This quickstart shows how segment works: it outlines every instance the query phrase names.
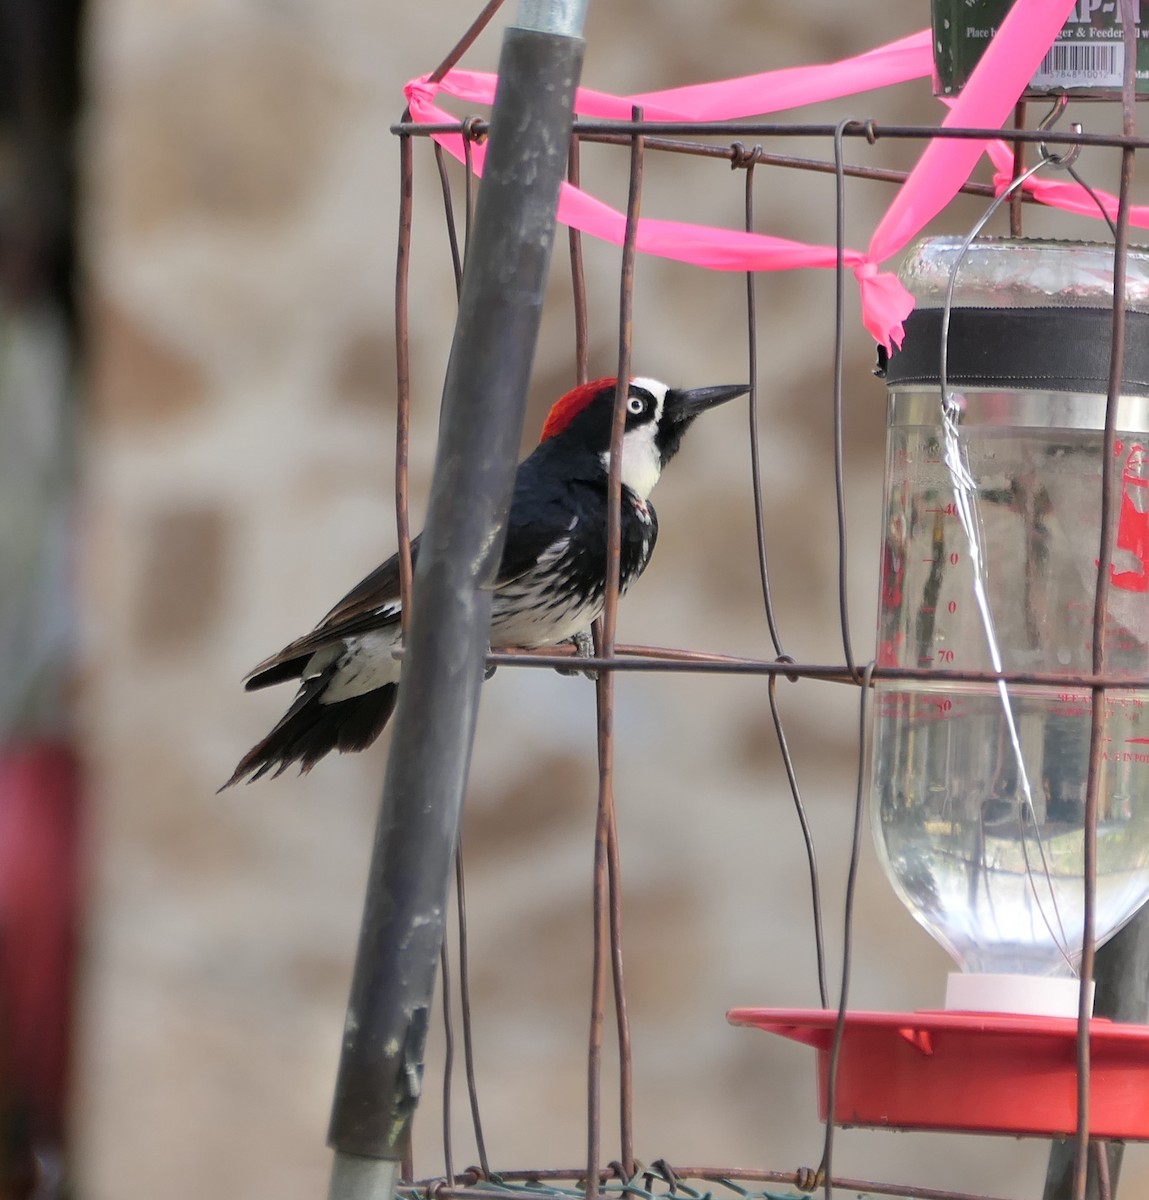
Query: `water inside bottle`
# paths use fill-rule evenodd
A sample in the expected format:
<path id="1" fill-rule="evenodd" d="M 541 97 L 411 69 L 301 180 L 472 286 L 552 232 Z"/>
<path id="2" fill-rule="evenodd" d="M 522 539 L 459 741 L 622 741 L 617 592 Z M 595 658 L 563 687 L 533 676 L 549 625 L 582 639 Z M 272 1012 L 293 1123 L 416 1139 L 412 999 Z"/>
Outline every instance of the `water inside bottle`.
<path id="1" fill-rule="evenodd" d="M 873 748 L 873 816 L 878 845 L 893 884 L 912 913 L 968 970 L 1068 975 L 1080 958 L 1083 912 L 1083 826 L 1091 720 L 1089 691 L 1011 686 L 1008 694 L 1022 755 L 1019 763 L 1003 715 L 1002 701 L 995 685 L 949 684 L 909 687 L 890 684 L 878 688 Z M 1101 767 L 1095 928 L 1100 938 L 1112 934 L 1133 915 L 1149 891 L 1149 692 L 1109 693 L 1106 704 Z"/>
<path id="2" fill-rule="evenodd" d="M 893 424 L 890 429 L 878 655 L 879 666 L 925 667 L 939 674 L 927 684 L 882 683 L 877 691 L 872 749 L 873 823 L 880 852 L 899 895 L 921 923 L 969 970 L 1071 974 L 1080 955 L 1083 917 L 1083 820 L 1090 746 L 1091 693 L 1088 687 L 946 682 L 946 670 L 1087 674 L 1092 671 L 1094 598 L 1100 545 L 1099 510 L 1103 444 L 1100 428 L 1020 428 L 995 420 L 948 433 L 938 424 Z M 1106 691 L 1101 754 L 1096 931 L 1099 941 L 1116 931 L 1149 895 L 1149 689 L 1128 687 Z M 1145 435 L 1125 433 L 1117 436 L 1113 499 L 1118 516 L 1110 556 L 1110 603 L 1102 626 L 1106 672 L 1135 681 L 1149 678 L 1149 487 Z"/>

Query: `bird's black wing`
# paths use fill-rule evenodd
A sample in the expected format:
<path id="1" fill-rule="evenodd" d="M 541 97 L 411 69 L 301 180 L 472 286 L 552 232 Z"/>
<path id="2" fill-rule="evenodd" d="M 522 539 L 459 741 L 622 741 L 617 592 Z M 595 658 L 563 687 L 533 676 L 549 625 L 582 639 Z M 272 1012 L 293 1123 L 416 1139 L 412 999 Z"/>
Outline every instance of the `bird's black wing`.
<path id="1" fill-rule="evenodd" d="M 495 582 L 496 589 L 521 578 L 535 567 L 544 553 L 562 539 L 569 537 L 583 507 L 588 510 L 583 520 L 603 502 L 591 487 L 579 481 L 566 481 L 564 486 L 557 486 L 551 478 L 531 471 L 532 462 L 529 458 L 520 468 L 509 514 L 506 539 Z"/>
<path id="2" fill-rule="evenodd" d="M 394 626 L 401 618 L 399 558 L 396 554 L 376 568 L 335 605 L 313 630 L 257 665 L 246 679 L 245 690 L 256 690 L 300 676 L 311 656 L 346 639 Z M 508 523 L 508 533 L 494 584 L 496 589 L 521 577 L 535 567 L 541 555 L 559 539 L 568 535 L 577 511 L 570 497 L 579 495 L 580 485 L 564 489 L 557 486 L 546 471 L 535 470 L 531 459 L 519 467 Z M 591 490 L 581 501 L 590 509 L 600 502 Z M 412 562 L 416 562 L 420 536 L 411 542 Z"/>
<path id="3" fill-rule="evenodd" d="M 397 618 L 401 601 L 401 583 L 399 559 L 396 553 L 369 574 L 340 600 L 322 619 L 315 631 L 338 635 L 368 631 Z M 420 536 L 411 540 L 411 559 L 413 568 L 417 558 Z"/>
<path id="4" fill-rule="evenodd" d="M 394 555 L 369 574 L 336 604 L 311 632 L 292 642 L 254 668 L 245 681 L 245 690 L 256 690 L 299 676 L 312 655 L 348 638 L 394 626 L 401 618 L 399 555 Z M 419 538 L 415 537 L 411 542 L 412 563 L 416 560 Z"/>

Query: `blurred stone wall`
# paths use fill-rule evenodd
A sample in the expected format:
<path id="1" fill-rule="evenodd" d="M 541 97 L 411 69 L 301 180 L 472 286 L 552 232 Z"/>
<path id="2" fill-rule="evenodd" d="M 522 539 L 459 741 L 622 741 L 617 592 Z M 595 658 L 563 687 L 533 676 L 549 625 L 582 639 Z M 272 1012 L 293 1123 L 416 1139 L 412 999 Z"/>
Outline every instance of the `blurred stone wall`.
<path id="1" fill-rule="evenodd" d="M 362 756 L 326 761 L 311 774 L 215 795 L 239 756 L 282 712 L 287 695 L 242 693 L 243 672 L 314 621 L 393 546 L 393 297 L 398 151 L 387 126 L 402 113 L 402 84 L 437 63 L 479 7 L 467 2 L 92 0 L 88 47 L 84 241 L 89 349 L 83 509 L 84 730 L 92 774 L 90 911 L 81 1032 L 78 1195 L 96 1200 L 322 1196 L 330 1157 L 323 1142 L 386 742 Z M 803 1049 L 724 1024 L 734 1004 L 817 1004 L 805 860 L 771 726 L 765 681 L 643 674 L 618 681 L 618 779 L 640 1159 L 796 1168 L 821 1154 L 810 1055 Z M 595 779 L 593 687 L 549 672 L 502 670 L 485 690 L 465 827 L 479 1082 L 492 1161 L 500 1167 L 578 1164 L 583 1155 Z M 839 661 L 830 427 L 832 275 L 798 273 L 759 280 L 763 444 L 770 557 L 783 640 L 796 659 Z M 758 586 L 745 407 L 733 405 L 700 424 L 658 492 L 661 538 L 655 563 L 621 609 L 621 639 L 743 653 L 771 654 Z M 927 5 L 632 0 L 592 6 L 584 82 L 623 93 L 850 55 L 924 25 Z M 744 279 L 645 259 L 638 264 L 634 368 L 692 386 L 745 376 Z M 831 962 L 835 962 L 857 755 L 855 693 L 833 684 L 781 685 L 780 699 L 822 860 Z M 1042 1144 L 853 1131 L 840 1135 L 837 1166 L 849 1174 L 1032 1197 L 1040 1189 Z M 431 155 L 419 144 L 412 296 L 415 403 L 411 482 L 417 523 L 425 495 L 455 297 Z M 876 573 L 883 400 L 851 290 L 846 306 L 852 632 L 862 658 L 870 653 Z M 901 909 L 881 878 L 866 836 L 853 997 L 861 1008 L 939 1005 L 947 959 Z M 724 165 L 649 155 L 645 212 L 737 226 L 744 180 Z M 758 227 L 784 236 L 832 241 L 833 179 L 758 169 Z M 527 434 L 535 437 L 549 398 L 573 382 L 573 340 L 564 240 L 559 240 Z M 593 373 L 612 371 L 616 343 L 618 250 L 588 243 Z M 923 84 L 804 113 L 935 120 L 938 110 Z M 625 203 L 626 151 L 587 147 L 583 173 L 599 195 Z M 847 240 L 863 245 L 891 192 L 852 185 Z M 416 1134 L 419 1171 L 439 1172 L 435 1077 Z M 493 67 L 503 18 L 464 62 Z M 456 1166 L 475 1160 L 460 1111 Z M 905 163 L 910 147 L 883 147 L 881 162 Z M 957 207 L 949 227 L 966 228 L 978 209 Z M 605 1156 L 616 1154 L 608 1105 Z"/>

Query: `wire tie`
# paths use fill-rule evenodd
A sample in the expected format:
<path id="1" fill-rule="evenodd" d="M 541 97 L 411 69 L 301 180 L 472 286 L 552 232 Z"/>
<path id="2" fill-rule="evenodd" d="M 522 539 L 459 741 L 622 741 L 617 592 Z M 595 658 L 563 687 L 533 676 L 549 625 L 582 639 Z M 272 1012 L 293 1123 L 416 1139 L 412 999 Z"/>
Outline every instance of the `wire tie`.
<path id="1" fill-rule="evenodd" d="M 747 148 L 740 140 L 731 144 L 731 170 L 746 169 L 754 166 L 762 153 L 762 147 L 759 143 L 752 148 Z"/>
<path id="2" fill-rule="evenodd" d="M 660 1158 L 651 1162 L 648 1172 L 648 1178 L 655 1172 L 669 1185 L 672 1194 L 678 1189 L 678 1178 L 673 1168 L 665 1158 Z"/>
<path id="3" fill-rule="evenodd" d="M 462 135 L 468 140 L 478 144 L 486 141 L 489 132 L 485 127 L 486 123 L 484 118 L 478 115 L 472 115 L 465 118 L 461 123 Z"/>
<path id="4" fill-rule="evenodd" d="M 821 1168 L 815 1169 L 808 1167 L 800 1167 L 795 1175 L 795 1185 L 799 1190 L 809 1193 L 813 1192 L 823 1184 L 823 1172 Z"/>

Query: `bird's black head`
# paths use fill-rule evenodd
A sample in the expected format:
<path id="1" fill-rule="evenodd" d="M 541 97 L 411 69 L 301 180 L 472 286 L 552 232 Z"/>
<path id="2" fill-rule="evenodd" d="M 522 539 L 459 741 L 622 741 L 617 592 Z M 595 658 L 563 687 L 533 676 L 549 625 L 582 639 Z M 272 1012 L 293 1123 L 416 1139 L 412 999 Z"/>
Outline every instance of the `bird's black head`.
<path id="1" fill-rule="evenodd" d="M 647 377 L 632 377 L 628 390 L 623 440 L 622 481 L 641 499 L 647 499 L 665 466 L 679 449 L 683 436 L 698 414 L 749 391 L 748 385 L 730 385 L 688 390 L 671 388 L 666 384 Z M 609 469 L 609 452 L 616 384 L 615 378 L 604 378 L 583 385 L 569 392 L 553 406 L 544 425 L 541 442 L 556 438 L 569 439 L 600 457 L 604 471 Z"/>

